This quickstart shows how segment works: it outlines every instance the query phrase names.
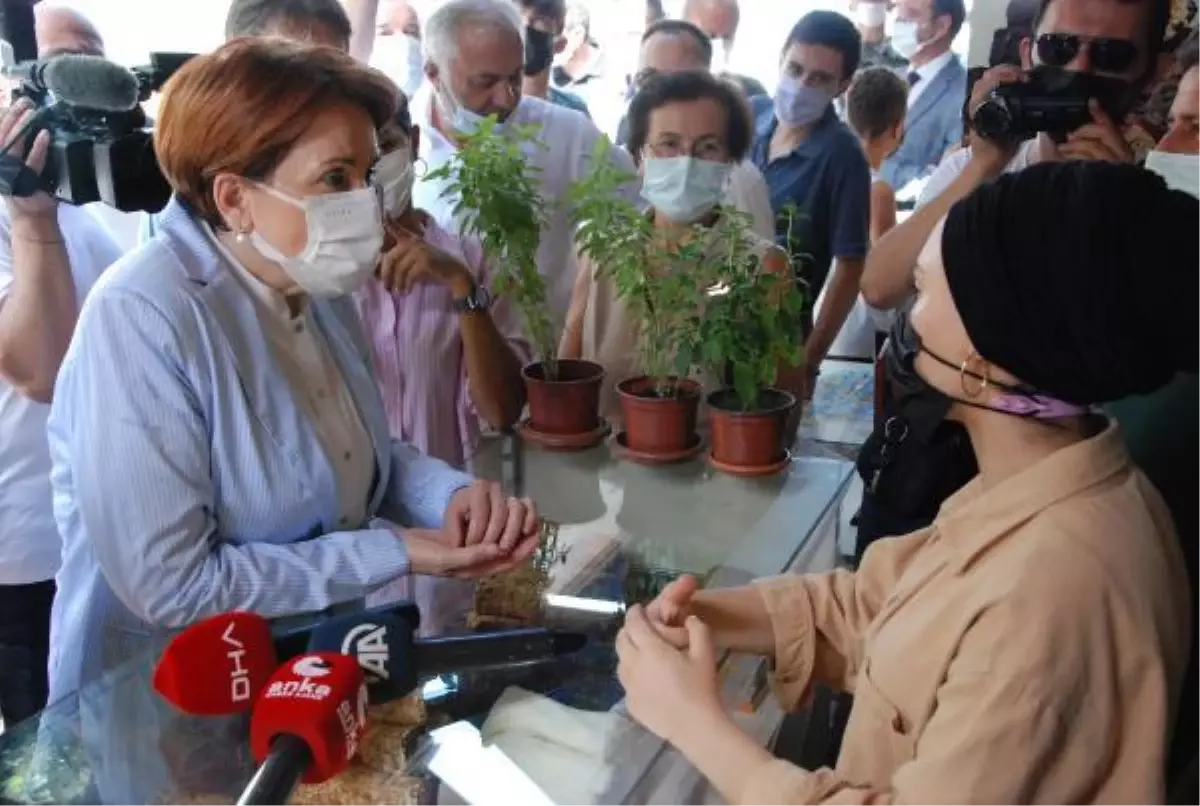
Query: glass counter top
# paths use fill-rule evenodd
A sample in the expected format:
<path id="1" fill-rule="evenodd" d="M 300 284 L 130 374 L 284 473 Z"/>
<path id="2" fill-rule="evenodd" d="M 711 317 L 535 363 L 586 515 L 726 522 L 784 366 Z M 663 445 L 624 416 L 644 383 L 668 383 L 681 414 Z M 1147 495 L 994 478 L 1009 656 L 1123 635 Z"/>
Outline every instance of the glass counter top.
<path id="1" fill-rule="evenodd" d="M 669 755 L 662 743 L 623 716 L 612 645 L 625 605 L 647 599 L 678 573 L 696 573 L 712 588 L 742 584 L 755 577 L 790 571 L 824 571 L 835 565 L 839 508 L 854 467 L 815 443 L 802 445 L 787 472 L 768 479 L 744 480 L 716 473 L 699 461 L 653 468 L 621 460 L 606 446 L 575 454 L 546 453 L 507 439 L 490 442 L 474 468 L 481 477 L 503 478 L 511 491 L 534 498 L 545 517 L 558 523 L 559 556 L 543 599 L 545 622 L 587 632 L 590 645 L 572 657 L 515 668 L 449 675 L 425 682 L 426 725 L 412 734 L 371 795 L 379 802 L 454 801 L 453 790 L 469 803 L 485 799 L 552 803 L 581 793 L 596 802 L 643 802 L 653 796 L 645 790 Z M 158 653 L 129 662 L 0 737 L 0 803 L 232 803 L 252 774 L 246 718 L 198 718 L 181 715 L 155 694 L 149 680 Z M 556 749 L 525 741 L 505 757 L 480 743 L 498 699 L 505 703 L 526 691 L 532 701 L 582 721 L 593 734 L 611 732 L 594 780 L 562 784 L 546 780 L 544 770 Z M 429 621 L 436 631 L 458 631 L 472 602 L 471 590 L 460 583 L 441 585 Z M 727 660 L 722 670 L 731 709 L 756 699 L 762 687 L 761 664 Z M 448 786 L 428 785 L 441 778 Z"/>

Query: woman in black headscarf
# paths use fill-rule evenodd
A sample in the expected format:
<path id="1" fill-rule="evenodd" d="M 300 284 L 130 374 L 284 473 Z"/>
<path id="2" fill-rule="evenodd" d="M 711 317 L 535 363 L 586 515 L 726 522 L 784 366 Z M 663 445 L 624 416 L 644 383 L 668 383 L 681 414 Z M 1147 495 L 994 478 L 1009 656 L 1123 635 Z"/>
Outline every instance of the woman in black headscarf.
<path id="1" fill-rule="evenodd" d="M 1164 757 L 1190 644 L 1188 585 L 1168 513 L 1157 493 L 1128 459 L 1118 428 L 1093 406 L 1167 383 L 1176 370 L 1197 370 L 1197 200 L 1135 167 L 1079 162 L 1038 166 L 997 180 L 957 205 L 927 243 L 916 274 L 918 298 L 910 318 L 893 333 L 888 369 L 902 411 L 962 422 L 978 458 L 979 475 L 946 502 L 930 528 L 872 545 L 858 571 L 760 580 L 744 588 L 699 592 L 693 578 L 679 578 L 646 609 L 631 608 L 617 642 L 630 713 L 674 745 L 733 802 L 811 803 L 828 802 L 1162 802 Z M 716 645 L 772 658 L 777 693 L 788 707 L 802 705 L 818 683 L 854 692 L 854 703 L 837 768 L 805 771 L 773 758 L 725 715 L 715 671 Z"/>

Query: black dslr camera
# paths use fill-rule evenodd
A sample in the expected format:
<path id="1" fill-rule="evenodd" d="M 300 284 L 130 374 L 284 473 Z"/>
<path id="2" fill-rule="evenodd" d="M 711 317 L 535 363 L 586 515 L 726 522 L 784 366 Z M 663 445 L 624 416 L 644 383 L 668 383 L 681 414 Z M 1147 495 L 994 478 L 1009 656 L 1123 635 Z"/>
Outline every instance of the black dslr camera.
<path id="1" fill-rule="evenodd" d="M 19 64 L 9 70 L 23 80 L 13 97 L 30 99 L 38 109 L 25 136 L 26 150 L 40 130 L 50 131 L 51 143 L 45 170 L 37 176 L 24 165 L 25 154 L 7 153 L 0 155 L 0 196 L 29 196 L 41 189 L 72 205 L 101 202 L 124 212 L 157 212 L 164 207 L 172 192 L 155 159 L 150 122 L 140 106 L 190 58 L 191 54 L 152 53 L 149 65 L 128 70 L 97 57 L 66 55 L 44 62 Z"/>
<path id="2" fill-rule="evenodd" d="M 1065 141 L 1068 134 L 1093 120 L 1088 101 L 1095 99 L 1114 120 L 1121 120 L 1131 92 L 1129 84 L 1119 79 L 1044 66 L 1032 69 L 1027 81 L 1000 85 L 976 108 L 971 118 L 972 125 L 978 134 L 990 140 L 1012 142 L 1028 139 L 1041 132 L 1047 133 L 1058 142 Z"/>

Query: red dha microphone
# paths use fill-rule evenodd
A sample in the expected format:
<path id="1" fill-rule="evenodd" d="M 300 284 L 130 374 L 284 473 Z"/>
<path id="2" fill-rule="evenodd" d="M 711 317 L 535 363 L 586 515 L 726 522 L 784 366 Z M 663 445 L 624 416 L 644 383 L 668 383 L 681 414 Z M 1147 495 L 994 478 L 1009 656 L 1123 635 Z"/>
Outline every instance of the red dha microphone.
<path id="1" fill-rule="evenodd" d="M 297 783 L 321 783 L 344 771 L 357 751 L 366 727 L 368 696 L 364 674 L 354 658 L 336 653 L 317 653 L 303 656 L 287 663 L 276 672 L 255 704 L 251 717 L 250 736 L 251 749 L 260 766 L 238 801 L 239 806 L 287 803 Z"/>
<path id="2" fill-rule="evenodd" d="M 270 625 L 263 617 L 247 612 L 231 612 L 212 617 L 191 625 L 173 638 L 164 651 L 154 671 L 153 686 L 158 693 L 184 713 L 201 716 L 229 715 L 249 710 L 278 665 Z"/>

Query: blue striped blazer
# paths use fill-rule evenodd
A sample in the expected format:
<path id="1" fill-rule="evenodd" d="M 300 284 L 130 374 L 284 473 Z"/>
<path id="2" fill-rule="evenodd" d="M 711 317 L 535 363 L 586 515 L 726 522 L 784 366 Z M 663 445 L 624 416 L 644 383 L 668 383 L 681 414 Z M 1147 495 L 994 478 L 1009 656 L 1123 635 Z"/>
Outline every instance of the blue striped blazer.
<path id="1" fill-rule="evenodd" d="M 56 519 L 63 539 L 63 561 L 52 618 L 51 697 L 55 699 L 160 641 L 167 631 L 220 612 L 245 609 L 273 618 L 314 611 L 360 598 L 410 570 L 406 553 L 390 524 L 440 527 L 449 498 L 472 479 L 406 444 L 391 441 L 365 342 L 350 299 L 312 300 L 314 318 L 331 349 L 375 445 L 376 473 L 366 523 L 337 524 L 337 478 L 314 430 L 274 361 L 253 302 L 187 209 L 174 200 L 158 221 L 158 234 L 116 263 L 89 296 L 58 378 L 48 427 Z"/>

